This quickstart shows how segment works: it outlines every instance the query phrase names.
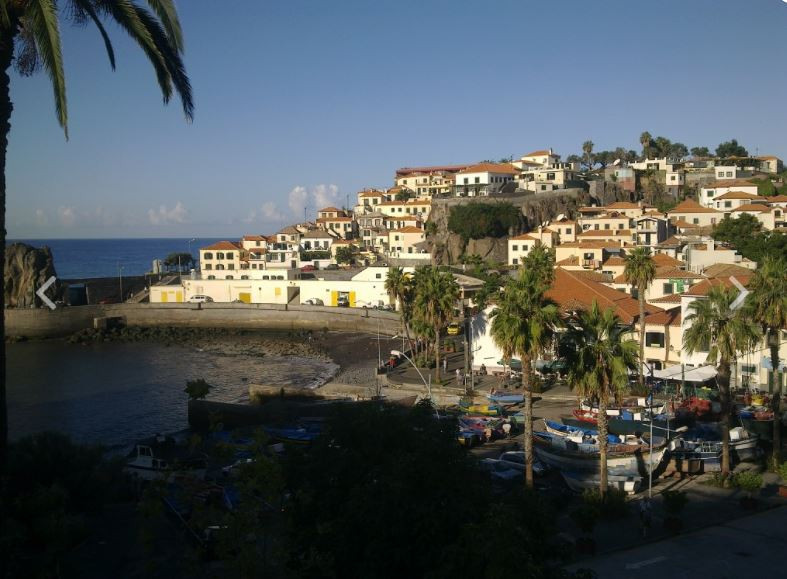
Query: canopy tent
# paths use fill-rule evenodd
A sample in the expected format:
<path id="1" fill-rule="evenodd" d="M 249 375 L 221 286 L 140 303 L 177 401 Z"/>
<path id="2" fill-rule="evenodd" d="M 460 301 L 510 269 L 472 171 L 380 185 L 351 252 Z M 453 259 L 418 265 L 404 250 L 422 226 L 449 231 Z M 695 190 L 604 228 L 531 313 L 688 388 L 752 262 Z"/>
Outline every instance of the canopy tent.
<path id="1" fill-rule="evenodd" d="M 686 368 L 682 370 L 681 365 L 674 365 L 662 370 L 656 370 L 652 373 L 655 378 L 667 380 L 682 380 L 686 382 L 697 382 L 701 383 L 715 378 L 717 371 L 715 367 L 711 366 L 704 366 L 693 368 Z"/>

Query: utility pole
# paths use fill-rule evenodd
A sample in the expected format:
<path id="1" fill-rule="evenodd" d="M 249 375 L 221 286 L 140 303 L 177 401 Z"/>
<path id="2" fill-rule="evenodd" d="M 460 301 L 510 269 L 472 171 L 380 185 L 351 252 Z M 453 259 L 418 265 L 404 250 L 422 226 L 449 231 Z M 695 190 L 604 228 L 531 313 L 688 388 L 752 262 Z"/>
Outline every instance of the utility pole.
<path id="1" fill-rule="evenodd" d="M 464 315 L 463 323 L 464 345 L 464 379 L 465 393 L 468 393 L 467 385 L 468 385 L 469 352 L 468 327 L 468 320 L 467 315 L 465 310 Z M 472 368 L 469 369 L 472 371 Z"/>

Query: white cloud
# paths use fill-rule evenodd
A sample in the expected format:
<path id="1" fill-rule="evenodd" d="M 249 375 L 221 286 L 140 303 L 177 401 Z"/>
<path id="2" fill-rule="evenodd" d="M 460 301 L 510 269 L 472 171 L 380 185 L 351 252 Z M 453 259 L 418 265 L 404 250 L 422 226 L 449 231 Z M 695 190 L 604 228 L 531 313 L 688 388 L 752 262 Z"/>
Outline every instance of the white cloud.
<path id="1" fill-rule="evenodd" d="M 304 213 L 304 209 L 307 205 L 309 195 L 307 189 L 302 186 L 296 186 L 288 193 L 288 205 L 292 215 L 302 217 Z"/>
<path id="2" fill-rule="evenodd" d="M 64 227 L 73 227 L 77 221 L 77 217 L 75 209 L 72 207 L 59 207 L 57 212 L 59 221 Z"/>
<path id="3" fill-rule="evenodd" d="M 339 187 L 333 184 L 325 185 L 327 184 L 321 184 L 316 186 L 312 189 L 312 193 L 316 207 L 315 210 L 338 204 L 339 198 Z"/>
<path id="4" fill-rule="evenodd" d="M 44 210 L 39 208 L 35 210 L 35 222 L 37 226 L 45 227 L 49 225 L 49 219 L 47 214 Z"/>
<path id="5" fill-rule="evenodd" d="M 272 202 L 265 202 L 261 207 L 261 214 L 263 219 L 272 221 L 274 220 L 279 221 L 284 219 L 284 215 L 279 211 L 276 205 Z"/>
<path id="6" fill-rule="evenodd" d="M 148 216 L 149 222 L 153 225 L 165 225 L 179 223 L 184 223 L 186 220 L 188 212 L 184 205 L 179 200 L 172 209 L 168 209 L 165 205 L 161 205 L 157 210 L 153 209 L 148 209 Z"/>
<path id="7" fill-rule="evenodd" d="M 299 185 L 294 187 L 288 194 L 288 205 L 292 216 L 298 219 L 302 219 L 306 207 L 308 217 L 313 218 L 317 210 L 329 206 L 338 204 L 340 198 L 338 185 L 332 184 L 318 184 L 309 189 Z"/>

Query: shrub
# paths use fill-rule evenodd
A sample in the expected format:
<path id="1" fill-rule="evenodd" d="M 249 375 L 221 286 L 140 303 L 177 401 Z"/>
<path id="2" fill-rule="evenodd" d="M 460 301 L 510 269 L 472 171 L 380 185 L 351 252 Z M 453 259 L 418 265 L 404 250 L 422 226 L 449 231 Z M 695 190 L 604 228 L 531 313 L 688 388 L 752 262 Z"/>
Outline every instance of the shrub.
<path id="1" fill-rule="evenodd" d="M 777 471 L 779 475 L 782 480 L 783 481 L 787 482 L 787 461 L 785 461 L 779 466 L 778 467 Z"/>
<path id="2" fill-rule="evenodd" d="M 671 515 L 677 516 L 683 511 L 688 501 L 687 493 L 683 491 L 670 491 L 668 490 L 661 493 L 663 498 L 665 511 Z"/>
<path id="3" fill-rule="evenodd" d="M 509 203 L 495 203 L 493 204 L 473 202 L 467 204 L 459 205 L 451 208 L 448 223 L 448 227 L 450 231 L 459 235 L 465 240 L 489 237 L 499 238 L 507 235 L 510 228 L 519 223 L 521 212 L 518 208 Z"/>
<path id="4" fill-rule="evenodd" d="M 196 380 L 188 381 L 184 390 L 188 395 L 190 400 L 197 400 L 206 398 L 212 387 L 203 379 L 201 378 Z"/>
<path id="5" fill-rule="evenodd" d="M 762 487 L 763 481 L 762 475 L 751 471 L 744 471 L 736 474 L 733 479 L 733 484 L 737 487 L 751 495 Z"/>
<path id="6" fill-rule="evenodd" d="M 609 488 L 603 499 L 598 489 L 588 489 L 583 492 L 582 497 L 583 503 L 597 509 L 600 515 L 607 519 L 615 519 L 625 517 L 628 513 L 628 504 L 626 500 L 626 493 L 620 489 Z"/>
<path id="7" fill-rule="evenodd" d="M 570 517 L 582 532 L 589 535 L 593 532 L 594 528 L 597 523 L 600 516 L 600 510 L 598 505 L 586 502 L 570 513 Z"/>

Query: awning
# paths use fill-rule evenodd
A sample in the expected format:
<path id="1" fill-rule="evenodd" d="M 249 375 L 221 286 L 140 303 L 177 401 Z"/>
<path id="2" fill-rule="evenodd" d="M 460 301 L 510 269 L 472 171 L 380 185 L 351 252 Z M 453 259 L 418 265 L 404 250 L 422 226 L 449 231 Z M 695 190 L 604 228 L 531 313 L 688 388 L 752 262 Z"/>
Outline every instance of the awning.
<path id="1" fill-rule="evenodd" d="M 704 382 L 714 378 L 718 372 L 714 366 L 704 366 L 693 368 L 685 368 L 685 374 L 680 365 L 674 365 L 662 370 L 654 370 L 653 376 L 660 379 L 679 380 L 684 380 L 687 382 Z"/>

